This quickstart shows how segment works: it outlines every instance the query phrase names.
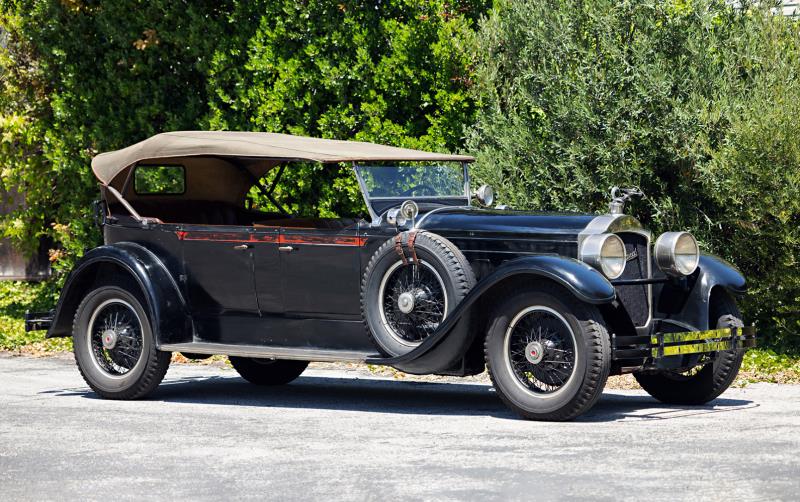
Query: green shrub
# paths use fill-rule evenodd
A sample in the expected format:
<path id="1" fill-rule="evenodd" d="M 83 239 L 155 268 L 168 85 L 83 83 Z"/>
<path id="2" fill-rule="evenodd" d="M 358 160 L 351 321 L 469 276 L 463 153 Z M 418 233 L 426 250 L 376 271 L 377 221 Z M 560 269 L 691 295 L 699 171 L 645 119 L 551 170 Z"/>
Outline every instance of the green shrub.
<path id="1" fill-rule="evenodd" d="M 477 155 L 477 175 L 497 188 L 500 201 L 520 208 L 605 211 L 610 186 L 640 186 L 648 197 L 628 209 L 656 232 L 681 229 L 694 231 L 704 249 L 729 259 L 743 270 L 752 288 L 744 303 L 748 321 L 757 321 L 774 346 L 796 345 L 800 304 L 800 92 L 800 39 L 797 22 L 750 5 L 736 11 L 723 0 L 551 1 L 503 1 L 481 25 L 478 53 L 483 55 L 477 69 L 477 92 L 481 102 L 476 125 L 469 130 L 468 149 Z"/>
<path id="2" fill-rule="evenodd" d="M 239 3 L 227 17 L 228 26 L 237 26 L 235 33 L 220 40 L 211 62 L 209 75 L 210 113 L 208 125 L 211 129 L 262 130 L 328 138 L 353 139 L 428 150 L 451 151 L 462 147 L 463 126 L 474 119 L 474 103 L 469 94 L 472 28 L 488 2 L 479 0 L 418 2 L 399 0 L 378 3 L 364 1 L 350 2 L 271 0 Z M 364 203 L 349 166 L 325 166 L 305 164 L 288 168 L 278 198 L 294 212 L 325 216 L 357 212 Z"/>

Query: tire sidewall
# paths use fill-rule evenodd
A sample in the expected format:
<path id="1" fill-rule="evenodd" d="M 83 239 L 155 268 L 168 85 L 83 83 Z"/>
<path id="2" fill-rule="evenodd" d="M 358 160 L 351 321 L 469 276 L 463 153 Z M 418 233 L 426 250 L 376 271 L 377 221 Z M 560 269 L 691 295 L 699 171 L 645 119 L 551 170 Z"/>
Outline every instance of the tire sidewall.
<path id="1" fill-rule="evenodd" d="M 487 361 L 491 370 L 493 380 L 499 391 L 515 406 L 531 414 L 544 414 L 556 412 L 569 405 L 580 393 L 587 373 L 589 361 L 589 351 L 580 321 L 569 307 L 563 302 L 551 295 L 539 292 L 528 292 L 511 297 L 496 310 L 488 331 L 486 343 L 487 353 Z M 576 364 L 574 372 L 566 385 L 551 395 L 538 395 L 523 388 L 521 383 L 510 369 L 506 352 L 506 338 L 510 324 L 519 313 L 531 306 L 542 306 L 553 310 L 562 316 L 575 336 Z"/>
<path id="2" fill-rule="evenodd" d="M 135 386 L 146 372 L 151 352 L 155 351 L 155 346 L 148 316 L 141 303 L 133 294 L 121 288 L 114 286 L 103 286 L 89 293 L 80 306 L 76 314 L 73 329 L 73 337 L 75 358 L 83 374 L 93 387 L 110 394 L 124 392 Z M 107 300 L 121 300 L 133 307 L 140 323 L 142 335 L 142 352 L 134 368 L 124 375 L 113 377 L 100 369 L 95 361 L 88 335 L 89 323 L 93 314 Z"/>
<path id="3" fill-rule="evenodd" d="M 382 299 L 380 293 L 382 281 L 389 270 L 402 259 L 397 254 L 392 248 L 390 252 L 384 252 L 373 265 L 365 279 L 364 304 L 364 315 L 375 341 L 383 352 L 392 356 L 400 355 L 410 351 L 423 342 L 401 342 L 396 337 L 384 324 L 381 313 L 381 307 Z M 456 285 L 457 280 L 452 271 L 439 255 L 429 250 L 425 242 L 427 236 L 420 234 L 417 238 L 417 243 L 415 247 L 416 254 L 419 260 L 428 264 L 434 269 L 441 279 L 447 299 L 447 308 L 445 317 L 451 314 L 464 295 Z M 413 266 L 409 260 L 409 264 L 400 266 Z"/>

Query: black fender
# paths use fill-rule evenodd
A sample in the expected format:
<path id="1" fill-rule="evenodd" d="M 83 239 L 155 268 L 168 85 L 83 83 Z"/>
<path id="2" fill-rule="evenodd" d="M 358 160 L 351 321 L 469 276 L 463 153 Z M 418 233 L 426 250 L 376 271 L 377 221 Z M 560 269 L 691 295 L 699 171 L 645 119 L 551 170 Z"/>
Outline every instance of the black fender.
<path id="1" fill-rule="evenodd" d="M 185 300 L 178 285 L 162 261 L 150 250 L 139 244 L 128 242 L 121 242 L 110 245 L 104 245 L 93 249 L 86 253 L 75 266 L 67 278 L 55 310 L 52 324 L 46 335 L 46 338 L 71 336 L 73 319 L 78 306 L 104 266 L 111 266 L 126 271 L 140 287 L 158 347 L 162 343 L 178 343 L 191 341 L 192 331 Z"/>
<path id="2" fill-rule="evenodd" d="M 688 291 L 666 285 L 653 292 L 656 310 L 669 312 L 666 319 L 680 323 L 693 330 L 701 331 L 711 329 L 709 315 L 709 307 L 712 291 L 716 287 L 723 288 L 734 297 L 743 295 L 747 289 L 745 277 L 731 264 L 721 258 L 703 253 L 700 258 L 697 270 L 686 284 Z"/>
<path id="3" fill-rule="evenodd" d="M 582 301 L 593 304 L 603 304 L 612 302 L 616 295 L 613 285 L 600 272 L 581 261 L 556 255 L 536 255 L 511 260 L 503 264 L 488 276 L 477 283 L 451 314 L 442 323 L 437 330 L 411 351 L 400 356 L 389 358 L 377 358 L 366 360 L 370 364 L 388 365 L 408 373 L 420 374 L 435 373 L 445 371 L 456 361 L 463 357 L 474 339 L 476 330 L 464 330 L 464 335 L 458 337 L 448 336 L 456 323 L 469 314 L 473 305 L 497 284 L 512 277 L 529 275 L 548 279 L 560 284 Z"/>

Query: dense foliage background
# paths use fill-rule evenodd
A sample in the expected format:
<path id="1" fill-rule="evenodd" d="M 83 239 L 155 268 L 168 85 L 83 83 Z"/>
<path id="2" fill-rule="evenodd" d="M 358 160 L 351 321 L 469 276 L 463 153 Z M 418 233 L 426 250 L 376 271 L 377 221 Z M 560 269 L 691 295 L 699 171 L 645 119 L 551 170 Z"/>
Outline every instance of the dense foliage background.
<path id="1" fill-rule="evenodd" d="M 800 112 L 800 36 L 797 22 L 748 5 L 735 11 L 722 0 L 497 0 L 366 1 L 212 0 L 2 0 L 0 12 L 0 191 L 20 188 L 28 202 L 23 209 L 0 219 L 0 232 L 31 251 L 43 235 L 53 239 L 54 289 L 82 250 L 98 243 L 89 213 L 98 189 L 88 167 L 94 153 L 125 146 L 161 131 L 181 129 L 227 129 L 284 132 L 342 139 L 352 138 L 434 150 L 467 151 L 478 155 L 477 177 L 495 185 L 502 203 L 533 209 L 604 210 L 611 185 L 641 185 L 648 197 L 629 209 L 655 230 L 688 229 L 698 236 L 704 248 L 724 256 L 744 270 L 754 288 L 746 301 L 747 315 L 769 328 L 772 346 L 788 348 L 800 328 Z M 329 216 L 352 211 L 362 203 L 349 172 L 302 165 L 290 172 L 280 197 L 292 210 Z"/>
<path id="2" fill-rule="evenodd" d="M 516 0 L 501 3 L 480 29 L 478 53 L 482 55 L 476 77 L 481 108 L 476 125 L 470 129 L 467 149 L 478 156 L 477 173 L 498 188 L 500 200 L 513 206 L 541 209 L 604 210 L 611 185 L 640 186 L 648 197 L 631 210 L 657 233 L 667 230 L 691 230 L 701 242 L 702 248 L 727 258 L 744 271 L 752 288 L 746 302 L 747 316 L 769 329 L 773 345 L 796 343 L 800 322 L 800 119 L 800 23 L 752 6 L 735 11 L 722 0 L 674 1 L 563 0 L 559 1 Z"/>

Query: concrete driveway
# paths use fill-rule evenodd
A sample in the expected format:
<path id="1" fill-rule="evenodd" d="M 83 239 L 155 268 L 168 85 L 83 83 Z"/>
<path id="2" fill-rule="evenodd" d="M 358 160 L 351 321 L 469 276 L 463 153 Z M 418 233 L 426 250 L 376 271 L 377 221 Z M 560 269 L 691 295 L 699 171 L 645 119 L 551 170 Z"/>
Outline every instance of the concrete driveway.
<path id="1" fill-rule="evenodd" d="M 506 411 L 489 386 L 483 384 L 403 382 L 369 377 L 359 372 L 312 370 L 292 384 L 281 388 L 259 388 L 246 383 L 230 369 L 174 364 L 154 398 L 142 402 L 101 401 L 85 386 L 71 360 L 0 357 L 0 499 L 5 500 L 299 499 L 384 500 L 388 499 L 465 500 L 509 499 L 540 500 L 587 498 L 598 500 L 796 500 L 800 491 L 800 386 L 757 385 L 731 390 L 707 407 L 685 408 L 661 405 L 640 391 L 607 391 L 592 412 L 571 423 L 538 423 L 519 420 Z"/>

